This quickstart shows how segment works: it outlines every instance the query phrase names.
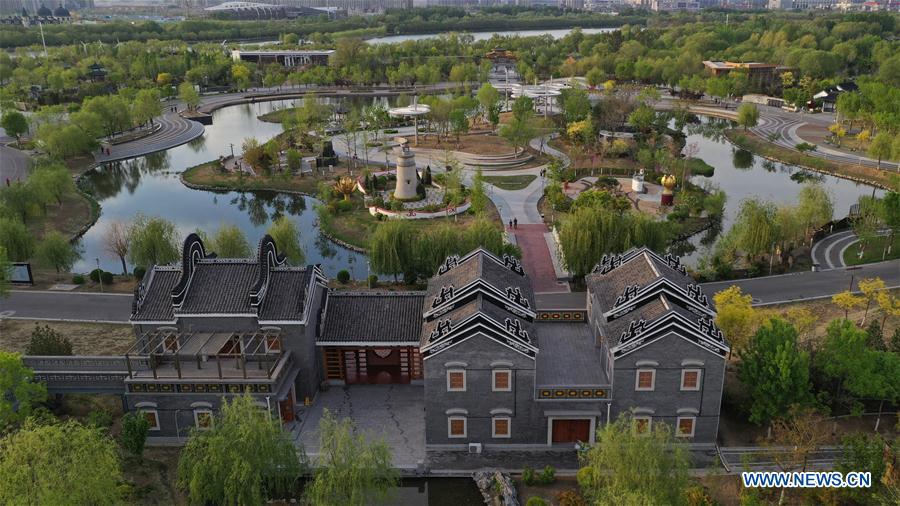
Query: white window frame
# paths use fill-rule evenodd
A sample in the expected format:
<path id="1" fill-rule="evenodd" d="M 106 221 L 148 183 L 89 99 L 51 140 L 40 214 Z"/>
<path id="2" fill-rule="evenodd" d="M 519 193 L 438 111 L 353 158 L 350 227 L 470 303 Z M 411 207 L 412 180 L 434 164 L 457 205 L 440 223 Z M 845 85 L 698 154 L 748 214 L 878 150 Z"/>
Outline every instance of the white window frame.
<path id="1" fill-rule="evenodd" d="M 447 419 L 447 430 L 448 438 L 458 439 L 462 439 L 467 438 L 467 417 L 463 415 L 450 415 Z M 463 420 L 463 435 L 454 435 L 452 432 L 452 421 L 457 420 Z"/>
<path id="2" fill-rule="evenodd" d="M 493 416 L 491 420 L 492 438 L 502 439 L 506 439 L 511 438 L 511 417 L 503 415 L 504 416 Z M 507 434 L 503 435 L 498 435 L 495 430 L 496 429 L 495 422 L 497 420 L 505 420 L 507 424 Z"/>
<path id="3" fill-rule="evenodd" d="M 448 392 L 465 392 L 467 389 L 467 374 L 465 369 L 454 368 L 452 369 L 448 369 L 446 375 L 446 383 Z M 452 373 L 462 373 L 463 381 L 463 385 L 461 389 L 457 388 L 451 388 L 451 383 L 450 378 Z"/>
<path id="4" fill-rule="evenodd" d="M 636 370 L 635 377 L 635 391 L 655 391 L 656 369 L 648 368 L 641 368 Z M 640 379 L 641 373 L 645 372 L 651 373 L 651 386 L 648 388 L 640 388 Z"/>
<path id="5" fill-rule="evenodd" d="M 689 438 L 693 438 L 695 434 L 696 426 L 696 416 L 679 416 L 676 418 L 675 435 L 676 437 Z M 690 434 L 682 434 L 680 431 L 680 422 L 686 419 L 691 420 L 691 430 Z"/>
<path id="6" fill-rule="evenodd" d="M 680 391 L 699 391 L 701 383 L 702 375 L 702 370 L 698 368 L 686 368 L 681 370 L 681 378 Z M 685 374 L 689 372 L 696 372 L 697 374 L 696 386 L 691 388 L 685 387 Z"/>
<path id="7" fill-rule="evenodd" d="M 199 430 L 208 430 L 212 429 L 214 421 L 213 412 L 211 408 L 200 407 L 193 410 L 195 428 Z M 198 415 L 202 413 L 209 414 L 210 424 L 208 427 L 201 427 Z"/>
<path id="8" fill-rule="evenodd" d="M 155 427 L 151 425 L 149 429 L 151 431 L 161 431 L 161 422 L 159 416 L 158 410 L 154 408 L 139 408 L 138 410 L 142 416 L 146 413 L 152 413 L 156 421 L 156 425 Z"/>
<path id="9" fill-rule="evenodd" d="M 492 369 L 492 391 L 499 392 L 508 392 L 512 391 L 512 375 L 510 369 Z M 503 373 L 507 374 L 507 388 L 497 388 L 496 383 L 496 373 Z"/>
<path id="10" fill-rule="evenodd" d="M 651 432 L 653 419 L 651 415 L 633 415 L 632 419 L 635 423 L 635 431 L 637 431 L 637 421 L 643 420 L 647 422 L 645 432 L 637 434 L 648 434 Z"/>

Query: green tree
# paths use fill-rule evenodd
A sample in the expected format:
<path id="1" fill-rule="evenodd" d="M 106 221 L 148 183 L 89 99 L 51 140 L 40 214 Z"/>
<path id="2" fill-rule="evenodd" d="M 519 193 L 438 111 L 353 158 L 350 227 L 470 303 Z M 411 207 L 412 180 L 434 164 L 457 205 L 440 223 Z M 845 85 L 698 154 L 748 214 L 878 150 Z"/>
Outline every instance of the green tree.
<path id="1" fill-rule="evenodd" d="M 642 104 L 628 115 L 627 124 L 641 132 L 649 132 L 656 120 L 656 112 L 650 105 Z"/>
<path id="2" fill-rule="evenodd" d="M 36 323 L 26 350 L 26 355 L 43 356 L 69 356 L 73 354 L 72 345 L 69 339 L 48 325 L 40 325 Z"/>
<path id="3" fill-rule="evenodd" d="M 590 115 L 591 109 L 591 105 L 586 90 L 575 88 L 562 89 L 560 97 L 561 106 L 564 118 L 566 123 L 584 120 Z"/>
<path id="4" fill-rule="evenodd" d="M 183 81 L 178 87 L 178 93 L 179 99 L 183 101 L 187 105 L 189 110 L 195 109 L 200 104 L 200 96 L 194 85 L 188 81 Z"/>
<path id="5" fill-rule="evenodd" d="M 396 281 L 398 275 L 403 273 L 416 264 L 413 256 L 415 235 L 409 223 L 404 220 L 393 220 L 379 224 L 369 241 L 369 253 L 372 269 L 379 273 L 393 275 Z"/>
<path id="6" fill-rule="evenodd" d="M 289 433 L 283 431 L 279 423 L 271 414 L 259 406 L 250 394 L 223 399 L 222 408 L 209 429 L 193 431 L 179 458 L 177 485 L 187 492 L 191 504 L 245 505 L 262 504 L 269 498 L 282 498 L 289 494 L 302 469 L 302 463 Z"/>
<path id="7" fill-rule="evenodd" d="M 670 426 L 665 423 L 653 423 L 649 430 L 641 430 L 635 420 L 628 414 L 622 414 L 615 422 L 606 424 L 597 433 L 597 441 L 587 453 L 583 461 L 586 466 L 579 474 L 583 486 L 582 491 L 591 504 L 603 505 L 624 504 L 686 504 L 686 493 L 690 484 L 689 472 L 690 462 L 687 450 L 675 441 Z"/>
<path id="8" fill-rule="evenodd" d="M 460 136 L 467 133 L 469 129 L 469 120 L 464 111 L 458 109 L 451 111 L 449 118 L 452 130 L 456 138 L 457 147 L 459 146 Z"/>
<path id="9" fill-rule="evenodd" d="M 807 236 L 814 230 L 824 225 L 832 219 L 834 211 L 831 195 L 823 185 L 819 184 L 808 184 L 801 189 L 797 199 L 796 216 L 799 223 L 804 229 L 804 235 Z"/>
<path id="10" fill-rule="evenodd" d="M 877 165 L 880 170 L 881 159 L 890 158 L 893 150 L 892 145 L 892 140 L 891 135 L 887 132 L 882 131 L 875 136 L 869 146 L 868 151 L 868 155 L 877 159 Z"/>
<path id="11" fill-rule="evenodd" d="M 68 271 L 80 257 L 79 253 L 71 242 L 67 238 L 57 231 L 49 231 L 44 237 L 37 247 L 37 256 L 40 261 L 46 265 L 55 269 L 58 274 L 64 271 Z"/>
<path id="12" fill-rule="evenodd" d="M 46 400 L 47 394 L 45 386 L 41 383 L 36 383 L 33 378 L 33 371 L 23 364 L 20 354 L 0 351 L 0 392 L 5 392 L 0 398 L 0 433 L 10 426 L 24 421 L 38 405 Z M 0 452 L 1 459 L 4 452 Z"/>
<path id="13" fill-rule="evenodd" d="M 28 132 L 29 128 L 27 119 L 24 115 L 17 111 L 8 111 L 0 119 L 0 126 L 5 130 L 7 134 L 15 137 L 17 146 L 20 146 L 20 139 L 22 135 Z"/>
<path id="14" fill-rule="evenodd" d="M 74 184 L 71 176 L 63 164 L 56 163 L 51 164 L 38 165 L 31 175 L 28 180 L 28 184 L 33 186 L 35 194 L 41 194 L 56 200 L 58 205 L 62 205 L 62 198 L 69 193 L 74 191 Z"/>
<path id="15" fill-rule="evenodd" d="M 130 453 L 138 458 L 142 458 L 143 452 L 150 428 L 150 424 L 145 415 L 138 412 L 128 412 L 122 418 L 121 438 L 123 447 Z"/>
<path id="16" fill-rule="evenodd" d="M 779 236 L 776 219 L 777 209 L 773 203 L 755 198 L 748 198 L 742 202 L 733 227 L 737 247 L 751 257 L 762 255 L 771 254 L 773 247 Z"/>
<path id="17" fill-rule="evenodd" d="M 361 506 L 385 501 L 393 488 L 399 485 L 399 473 L 393 468 L 391 448 L 383 440 L 367 441 L 366 436 L 358 432 L 351 418 L 336 419 L 326 408 L 319 423 L 320 449 L 313 480 L 308 486 L 306 497 L 311 504 L 326 506 Z"/>
<path id="18" fill-rule="evenodd" d="M 487 121 L 491 123 L 493 127 L 496 127 L 497 122 L 494 121 L 494 116 L 499 121 L 499 106 L 500 94 L 490 83 L 484 83 L 478 91 L 476 97 L 481 109 L 483 118 Z"/>
<path id="19" fill-rule="evenodd" d="M 5 247 L 0 244 L 0 299 L 4 298 L 9 295 L 10 273 L 11 266 L 8 259 Z"/>
<path id="20" fill-rule="evenodd" d="M 798 346 L 796 329 L 789 323 L 779 318 L 772 318 L 761 326 L 751 338 L 743 353 L 738 369 L 738 375 L 741 381 L 750 391 L 751 402 L 749 420 L 759 426 L 787 413 L 790 406 L 807 404 L 811 399 L 809 373 L 809 355 Z"/>
<path id="21" fill-rule="evenodd" d="M 23 182 L 18 181 L 0 189 L 0 202 L 11 212 L 19 216 L 23 223 L 27 222 L 28 215 L 34 209 L 37 198 L 34 187 Z"/>
<path id="22" fill-rule="evenodd" d="M 162 106 L 160 102 L 160 96 L 158 90 L 154 89 L 143 89 L 138 91 L 132 105 L 132 116 L 137 123 L 142 124 L 149 122 L 152 123 L 153 118 L 162 114 Z"/>
<path id="23" fill-rule="evenodd" d="M 210 249 L 215 252 L 222 258 L 248 258 L 251 254 L 251 247 L 242 230 L 237 225 L 223 225 L 216 231 L 211 240 Z"/>
<path id="24" fill-rule="evenodd" d="M 746 130 L 757 125 L 759 118 L 759 111 L 756 105 L 751 103 L 742 103 L 737 110 L 737 123 L 743 127 Z"/>
<path id="25" fill-rule="evenodd" d="M 290 262 L 296 265 L 302 264 L 305 260 L 305 255 L 300 240 L 300 233 L 294 222 L 288 216 L 284 215 L 273 221 L 267 232 L 274 240 L 280 253 L 285 255 Z"/>
<path id="26" fill-rule="evenodd" d="M 485 186 L 482 169 L 478 168 L 472 182 L 472 186 L 470 190 L 471 210 L 477 215 L 482 215 L 486 209 L 488 198 L 485 192 Z"/>
<path id="27" fill-rule="evenodd" d="M 177 261 L 180 257 L 178 231 L 173 223 L 161 217 L 149 217 L 138 213 L 131 225 L 129 234 L 130 242 L 128 257 L 133 265 L 149 268 L 154 265 L 165 265 Z"/>
<path id="28" fill-rule="evenodd" d="M 24 223 L 12 218 L 6 218 L 0 217 L 0 246 L 5 249 L 7 260 L 17 262 L 21 262 L 29 260 L 34 252 L 34 240 Z"/>
<path id="29" fill-rule="evenodd" d="M 57 424 L 39 425 L 27 425 L 17 432 L 7 435 L 0 443 L 0 478 L 4 485 L 0 489 L 0 504 L 106 505 L 114 505 L 122 503 L 120 463 L 115 442 L 104 435 L 102 429 L 84 426 L 72 420 Z"/>

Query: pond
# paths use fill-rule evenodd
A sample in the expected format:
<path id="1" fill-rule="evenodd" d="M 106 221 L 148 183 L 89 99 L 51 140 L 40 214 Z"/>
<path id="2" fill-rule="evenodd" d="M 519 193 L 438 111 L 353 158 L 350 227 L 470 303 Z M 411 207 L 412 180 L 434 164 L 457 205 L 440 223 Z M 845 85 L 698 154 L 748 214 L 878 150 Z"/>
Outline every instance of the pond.
<path id="1" fill-rule="evenodd" d="M 726 140 L 721 131 L 732 126 L 730 121 L 701 116 L 699 124 L 686 126 L 686 150 L 696 145 L 696 156 L 716 168 L 713 177 L 692 176 L 691 181 L 698 185 L 711 184 L 724 191 L 727 197 L 721 230 L 728 231 L 733 224 L 743 199 L 754 196 L 780 204 L 792 204 L 796 202 L 799 192 L 805 183 L 814 182 L 822 184 L 831 195 L 834 208 L 834 218 L 840 218 L 849 214 L 850 206 L 856 203 L 860 196 L 872 194 L 874 187 L 833 176 L 809 171 L 796 166 L 769 161 L 737 147 Z M 701 233 L 688 240 L 697 249 L 684 255 L 683 260 L 690 265 L 695 265 L 697 260 L 714 244 L 718 235 L 715 230 L 709 234 Z M 879 196 L 884 194 L 883 190 L 877 189 L 874 195 Z"/>
<path id="2" fill-rule="evenodd" d="M 252 245 L 259 241 L 273 220 L 283 214 L 291 216 L 299 228 L 307 262 L 321 264 L 327 275 L 334 277 L 339 270 L 347 269 L 355 279 L 365 279 L 367 275 L 366 256 L 338 246 L 321 235 L 316 224 L 315 198 L 292 196 L 270 192 L 213 192 L 189 189 L 180 182 L 179 174 L 186 169 L 230 153 L 232 148 L 239 152 L 244 139 L 252 136 L 263 142 L 281 132 L 281 124 L 258 121 L 257 116 L 273 110 L 294 106 L 297 101 L 291 100 L 238 105 L 222 108 L 213 113 L 213 125 L 207 126 L 204 135 L 187 144 L 161 152 L 125 161 L 107 164 L 94 169 L 85 175 L 85 183 L 103 208 L 99 220 L 80 240 L 82 258 L 74 267 L 73 272 L 86 272 L 96 268 L 98 258 L 102 268 L 118 274 L 122 267 L 116 258 L 104 250 L 104 235 L 113 221 L 129 222 L 138 212 L 150 216 L 160 216 L 175 223 L 182 237 L 198 229 L 213 233 L 222 224 L 237 224 L 243 231 Z M 354 100 L 385 100 L 381 98 L 359 98 Z"/>

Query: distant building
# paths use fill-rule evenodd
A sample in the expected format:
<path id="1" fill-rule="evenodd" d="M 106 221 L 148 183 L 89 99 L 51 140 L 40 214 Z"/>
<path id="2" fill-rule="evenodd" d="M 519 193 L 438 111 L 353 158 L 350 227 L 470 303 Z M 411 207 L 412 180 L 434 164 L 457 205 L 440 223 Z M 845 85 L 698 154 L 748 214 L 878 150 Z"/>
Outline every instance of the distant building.
<path id="1" fill-rule="evenodd" d="M 317 16 L 323 14 L 323 12 L 304 7 L 259 3 L 251 2 L 236 1 L 232 2 L 227 2 L 203 9 L 208 13 L 215 15 L 223 16 L 235 19 L 272 19 L 295 18 L 305 16 Z"/>
<path id="2" fill-rule="evenodd" d="M 297 50 L 263 51 L 253 51 L 235 50 L 231 52 L 233 61 L 245 61 L 264 65 L 275 63 L 289 68 L 316 65 L 327 65 L 330 57 L 335 51 L 333 50 Z"/>
<path id="3" fill-rule="evenodd" d="M 698 0 L 652 0 L 650 3 L 650 9 L 654 11 L 663 11 L 667 12 L 676 11 L 685 11 L 694 12 L 699 11 L 700 8 Z"/>
<path id="4" fill-rule="evenodd" d="M 784 72 L 792 70 L 791 68 L 769 63 L 749 62 L 744 63 L 724 61 L 708 61 L 703 61 L 704 66 L 709 74 L 715 77 L 727 75 L 733 71 L 746 72 L 751 89 L 758 90 L 766 90 L 780 87 L 780 75 Z"/>

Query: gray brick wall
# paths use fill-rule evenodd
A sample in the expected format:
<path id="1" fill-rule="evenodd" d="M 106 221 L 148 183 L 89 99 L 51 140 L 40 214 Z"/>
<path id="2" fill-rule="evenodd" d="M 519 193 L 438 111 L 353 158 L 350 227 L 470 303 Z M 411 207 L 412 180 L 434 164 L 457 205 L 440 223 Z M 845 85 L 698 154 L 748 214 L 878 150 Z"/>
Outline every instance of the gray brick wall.
<path id="1" fill-rule="evenodd" d="M 653 408 L 653 423 L 664 421 L 674 425 L 679 409 L 692 408 L 698 411 L 696 422 L 695 437 L 689 441 L 697 443 L 715 443 L 720 408 L 725 364 L 724 359 L 674 334 L 670 334 L 630 354 L 615 360 L 613 387 L 613 418 L 634 408 Z M 635 390 L 635 375 L 638 368 L 656 369 L 655 389 L 651 392 Z M 681 371 L 686 368 L 701 368 L 700 391 L 681 391 Z M 636 366 L 641 361 L 657 361 L 657 366 Z M 684 361 L 701 361 L 704 365 L 682 365 Z"/>

